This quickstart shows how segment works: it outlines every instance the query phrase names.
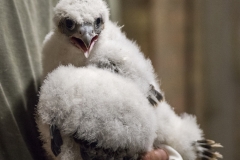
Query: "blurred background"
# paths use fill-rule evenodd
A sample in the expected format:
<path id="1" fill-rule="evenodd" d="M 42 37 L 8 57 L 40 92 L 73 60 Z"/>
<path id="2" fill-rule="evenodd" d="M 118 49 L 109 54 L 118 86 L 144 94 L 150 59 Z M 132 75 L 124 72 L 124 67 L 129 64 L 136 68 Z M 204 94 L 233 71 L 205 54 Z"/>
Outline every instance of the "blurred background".
<path id="1" fill-rule="evenodd" d="M 170 104 L 179 113 L 186 112 L 197 115 L 199 124 L 204 131 L 207 138 L 216 140 L 224 145 L 224 149 L 218 150 L 224 155 L 224 159 L 232 160 L 240 158 L 240 56 L 240 0 L 200 0 L 136 0 L 132 1 L 126 0 L 107 0 L 111 10 L 111 19 L 123 27 L 123 31 L 127 34 L 127 37 L 137 42 L 146 56 L 151 59 L 160 81 L 162 90 L 165 92 L 166 99 Z"/>

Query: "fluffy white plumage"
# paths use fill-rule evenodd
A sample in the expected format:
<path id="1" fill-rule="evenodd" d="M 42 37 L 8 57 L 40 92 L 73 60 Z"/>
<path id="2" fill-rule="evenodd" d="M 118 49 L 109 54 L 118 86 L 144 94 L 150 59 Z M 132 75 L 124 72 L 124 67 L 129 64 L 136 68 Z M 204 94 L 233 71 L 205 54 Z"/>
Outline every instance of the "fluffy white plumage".
<path id="1" fill-rule="evenodd" d="M 54 123 L 61 130 L 61 134 L 64 140 L 62 148 L 69 148 L 66 150 L 62 149 L 61 157 L 69 157 L 65 159 L 71 159 L 76 155 L 71 155 L 69 154 L 74 147 L 69 147 L 74 144 L 73 138 L 69 138 L 77 131 L 77 138 L 86 140 L 91 143 L 97 141 L 99 146 L 116 150 L 120 148 L 124 149 L 127 148 L 129 153 L 139 153 L 136 151 L 147 151 L 151 149 L 154 140 L 156 136 L 155 132 L 156 128 L 156 120 L 154 114 L 154 108 L 149 106 L 148 101 L 135 85 L 130 81 L 110 72 L 92 67 L 84 68 L 76 68 L 72 66 L 65 67 L 61 66 L 47 77 L 41 90 L 40 100 L 38 106 L 38 112 L 39 118 L 38 123 L 40 127 L 40 131 L 44 129 L 49 130 L 49 124 L 53 124 L 52 120 L 54 119 Z M 50 135 L 48 131 L 46 135 L 41 135 L 45 143 L 46 141 L 45 147 L 48 151 L 48 153 L 51 153 L 50 147 Z M 80 155 L 80 150 L 77 146 L 77 155 Z M 48 124 L 42 126 L 39 124 Z M 44 134 L 47 132 L 40 132 Z"/>
<path id="2" fill-rule="evenodd" d="M 111 72 L 93 67 L 83 68 L 78 68 L 71 66 L 65 67 L 61 66 L 46 77 L 42 87 L 37 112 L 38 118 L 37 122 L 42 134 L 42 139 L 45 143 L 44 148 L 50 153 L 52 152 L 49 147 L 51 138 L 49 132 L 45 132 L 53 122 L 58 127 L 63 138 L 63 142 L 62 151 L 59 156 L 62 159 L 73 159 L 73 157 L 80 155 L 80 149 L 76 145 L 72 137 L 73 134 L 77 132 L 77 138 L 86 140 L 91 143 L 97 141 L 99 146 L 105 148 L 110 148 L 116 150 L 120 148 L 128 149 L 128 154 L 137 153 L 141 153 L 148 151 L 154 147 L 159 147 L 163 144 L 169 145 L 176 149 L 185 159 L 196 159 L 194 147 L 192 147 L 192 142 L 201 139 L 201 131 L 196 124 L 195 119 L 191 116 L 186 115 L 182 117 L 178 117 L 166 102 L 161 102 L 158 107 L 154 108 L 151 106 L 145 96 L 133 82 L 125 78 Z"/>
<path id="3" fill-rule="evenodd" d="M 97 0 L 93 2 L 89 0 L 86 1 L 82 0 L 61 0 L 55 8 L 55 22 L 56 28 L 46 36 L 44 43 L 43 52 L 43 78 L 50 72 L 54 69 L 61 64 L 64 65 L 72 64 L 79 67 L 88 65 L 105 66 L 111 70 L 113 68 L 109 67 L 112 62 L 116 65 L 119 72 L 118 74 L 120 74 L 126 77 L 130 78 L 136 82 L 146 95 L 150 89 L 150 83 L 159 92 L 161 92 L 150 60 L 145 58 L 143 54 L 135 43 L 126 38 L 125 34 L 121 33 L 121 28 L 119 27 L 108 19 L 108 9 L 105 3 L 101 0 Z M 59 21 L 65 17 L 70 17 L 80 24 L 84 21 L 93 23 L 95 18 L 96 18 L 100 15 L 104 17 L 104 28 L 98 38 L 98 40 L 91 51 L 89 58 L 85 58 L 82 50 L 76 47 L 70 42 L 69 37 L 64 34 L 59 30 L 58 25 Z M 93 6 L 94 10 L 90 9 L 89 13 L 86 8 L 90 8 Z M 86 12 L 86 16 L 82 14 Z M 90 14 L 94 18 L 90 18 Z M 83 8 L 84 10 L 80 9 Z"/>
<path id="4" fill-rule="evenodd" d="M 213 142 L 206 141 L 197 143 L 197 140 L 202 140 L 202 132 L 199 128 L 194 117 L 186 114 L 181 117 L 177 116 L 168 104 L 164 101 L 157 103 L 153 103 L 158 106 L 153 108 L 146 97 L 151 96 L 150 100 L 157 101 L 155 90 L 161 92 L 152 66 L 150 60 L 146 59 L 135 43 L 127 39 L 119 27 L 108 19 L 109 15 L 107 5 L 101 0 L 61 0 L 54 9 L 55 13 L 54 20 L 56 26 L 54 30 L 47 35 L 44 42 L 43 53 L 43 78 L 50 72 L 53 71 L 44 82 L 40 94 L 40 98 L 37 110 L 37 123 L 47 153 L 53 158 L 66 160 L 75 159 L 80 159 L 83 154 L 82 150 L 93 150 L 93 154 L 99 154 L 106 159 L 108 155 L 116 159 L 126 157 L 137 158 L 138 154 L 156 147 L 161 147 L 162 144 L 166 144 L 177 150 L 182 156 L 184 160 L 192 160 L 197 158 L 197 151 L 201 150 L 201 155 L 204 150 L 199 144 L 208 145 Z M 57 126 L 56 132 L 60 132 L 61 137 L 63 138 L 63 144 L 56 144 L 61 147 L 61 152 L 52 154 L 51 141 L 54 133 L 50 133 L 51 126 Z M 59 65 L 68 65 L 68 63 L 80 68 L 76 68 L 72 66 L 64 67 L 60 67 L 54 71 Z M 86 37 L 82 34 L 86 31 L 90 31 Z M 87 145 L 89 148 L 80 148 Z M 90 34 L 91 40 L 87 40 Z M 101 151 L 95 149 L 101 147 Z M 152 91 L 150 85 L 154 86 Z M 98 69 L 94 67 L 103 68 Z M 116 150 L 118 154 L 114 153 Z"/>
<path id="5" fill-rule="evenodd" d="M 62 33 L 59 28 L 59 24 L 61 20 L 68 17 L 73 19 L 76 22 L 80 24 L 87 22 L 93 23 L 95 19 L 101 16 L 106 23 L 109 21 L 109 14 L 108 9 L 104 1 L 100 0 L 93 0 L 95 1 L 87 0 L 60 0 L 56 7 L 54 9 L 54 22 L 55 26 L 53 30 L 45 38 L 43 45 L 42 57 L 43 71 L 43 78 L 50 72 L 61 64 L 66 65 L 70 63 L 76 66 L 81 66 L 85 65 L 86 59 L 84 56 L 83 51 L 79 49 L 72 45 L 71 40 L 70 42 L 69 37 Z M 101 38 L 102 36 L 98 37 Z"/>

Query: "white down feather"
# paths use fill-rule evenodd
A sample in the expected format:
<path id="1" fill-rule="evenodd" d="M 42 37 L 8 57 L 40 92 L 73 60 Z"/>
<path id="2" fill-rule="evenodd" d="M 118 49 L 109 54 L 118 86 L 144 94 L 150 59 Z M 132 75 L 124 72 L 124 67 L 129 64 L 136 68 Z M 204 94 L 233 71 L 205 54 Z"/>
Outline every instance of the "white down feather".
<path id="1" fill-rule="evenodd" d="M 97 64 L 100 62 L 108 62 L 109 60 L 115 63 L 119 70 L 119 74 L 134 81 L 142 91 L 146 95 L 150 88 L 150 83 L 154 86 L 157 91 L 160 91 L 159 85 L 150 60 L 145 58 L 144 54 L 140 50 L 136 43 L 128 39 L 121 31 L 120 27 L 110 21 L 105 24 L 105 28 L 102 32 L 97 43 L 95 45 L 92 52 L 86 62 L 87 65 L 92 65 Z"/>
<path id="2" fill-rule="evenodd" d="M 200 126 L 196 123 L 196 119 L 195 116 L 187 114 L 186 113 L 181 116 L 178 116 L 174 111 L 172 107 L 164 101 L 161 104 L 160 102 L 157 108 L 156 106 L 157 128 L 157 137 L 154 142 L 154 146 L 156 147 L 160 147 L 161 149 L 161 144 L 165 144 L 170 146 L 177 150 L 183 158 L 185 160 L 195 160 L 197 157 L 196 153 L 196 149 L 193 145 L 193 142 L 203 139 L 203 135 L 202 130 L 198 127 Z"/>
<path id="3" fill-rule="evenodd" d="M 81 66 L 92 65 L 96 64 L 100 61 L 104 62 L 110 60 L 117 64 L 117 67 L 122 71 L 120 74 L 131 79 L 135 81 L 145 94 L 149 91 L 151 83 L 155 88 L 155 89 L 163 94 L 160 90 L 156 76 L 150 60 L 145 58 L 144 54 L 140 50 L 136 43 L 128 39 L 122 31 L 120 27 L 116 24 L 112 22 L 108 19 L 108 9 L 105 3 L 102 2 L 102 0 L 96 0 L 97 3 L 90 2 L 89 0 L 86 1 L 82 0 L 61 0 L 55 8 L 55 19 L 58 19 L 55 24 L 55 28 L 45 37 L 42 54 L 43 72 L 43 78 L 50 72 L 56 68 L 60 65 L 65 65 L 72 64 L 79 67 Z M 61 33 L 57 27 L 60 17 L 70 17 L 80 24 L 84 21 L 93 21 L 93 19 L 97 17 L 97 14 L 104 15 L 105 21 L 104 28 L 92 50 L 88 59 L 85 58 L 81 50 L 72 45 L 67 36 Z M 89 11 L 85 8 L 91 8 Z M 91 15 L 92 19 L 88 17 Z M 78 8 L 75 6 L 79 6 Z M 94 10 L 93 12 L 92 7 Z"/>
<path id="4" fill-rule="evenodd" d="M 48 75 L 42 86 L 40 94 L 40 98 L 37 110 L 37 121 L 39 129 L 42 135 L 42 139 L 45 143 L 45 149 L 53 156 L 50 149 L 50 134 L 44 129 L 49 129 L 49 125 L 51 124 L 53 119 L 55 119 L 55 123 L 61 131 L 62 136 L 64 140 L 61 153 L 58 157 L 65 159 L 79 158 L 80 154 L 78 144 L 77 146 L 70 136 L 77 131 L 79 138 L 87 140 L 90 142 L 98 141 L 98 145 L 107 148 L 117 149 L 118 147 L 129 148 L 131 152 L 147 151 L 155 147 L 161 147 L 162 144 L 166 144 L 177 150 L 185 160 L 192 160 L 196 158 L 195 148 L 192 146 L 192 142 L 202 139 L 202 132 L 199 128 L 194 117 L 186 114 L 180 117 L 176 115 L 170 106 L 165 102 L 161 102 L 155 109 L 150 105 L 145 96 L 134 83 L 123 77 L 105 70 L 89 67 L 78 68 L 71 66 L 61 66 Z"/>
<path id="5" fill-rule="evenodd" d="M 153 142 L 156 137 L 156 118 L 154 112 L 154 108 L 150 106 L 146 98 L 134 83 L 120 76 L 110 72 L 92 67 L 84 68 L 76 68 L 72 66 L 65 67 L 61 66 L 50 74 L 47 77 L 42 86 L 37 111 L 38 116 L 37 121 L 39 129 L 42 134 L 42 140 L 46 143 L 45 147 L 51 154 L 50 145 L 50 135 L 44 135 L 44 128 L 49 126 L 54 118 L 54 122 L 58 127 L 64 140 L 62 151 L 60 155 L 61 159 L 73 159 L 70 157 L 80 156 L 80 149 L 75 147 L 75 143 L 72 139 L 71 135 L 77 131 L 78 138 L 93 142 L 97 141 L 99 146 L 106 148 L 111 148 L 115 150 L 119 148 L 128 148 L 130 153 L 137 153 L 150 150 L 153 146 Z"/>

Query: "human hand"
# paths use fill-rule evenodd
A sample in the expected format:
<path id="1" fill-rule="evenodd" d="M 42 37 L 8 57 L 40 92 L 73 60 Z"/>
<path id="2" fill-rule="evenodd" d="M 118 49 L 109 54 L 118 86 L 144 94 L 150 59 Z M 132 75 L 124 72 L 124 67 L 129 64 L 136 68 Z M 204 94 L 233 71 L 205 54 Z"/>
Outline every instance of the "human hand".
<path id="1" fill-rule="evenodd" d="M 142 160 L 168 160 L 169 158 L 167 153 L 162 149 L 155 149 L 153 150 L 148 152 L 143 155 Z"/>

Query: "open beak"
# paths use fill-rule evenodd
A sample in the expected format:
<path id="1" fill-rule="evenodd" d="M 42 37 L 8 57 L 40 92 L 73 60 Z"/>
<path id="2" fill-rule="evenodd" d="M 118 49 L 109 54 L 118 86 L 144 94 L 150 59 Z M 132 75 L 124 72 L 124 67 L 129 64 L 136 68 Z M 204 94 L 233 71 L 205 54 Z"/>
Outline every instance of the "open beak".
<path id="1" fill-rule="evenodd" d="M 88 58 L 92 49 L 98 38 L 98 36 L 94 31 L 93 25 L 91 24 L 85 23 L 87 24 L 82 25 L 79 27 L 77 32 L 71 36 L 70 40 L 75 46 L 83 51 L 86 58 Z"/>

